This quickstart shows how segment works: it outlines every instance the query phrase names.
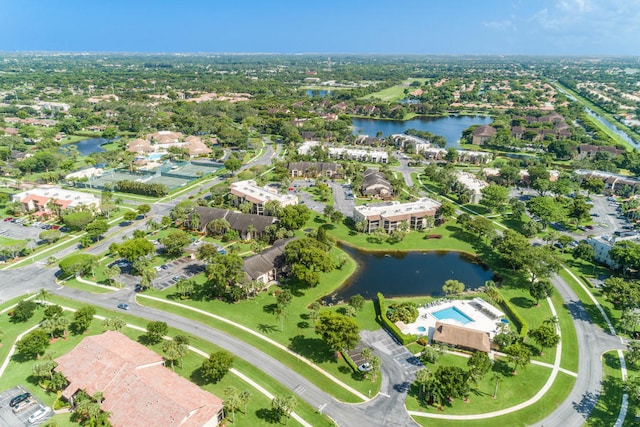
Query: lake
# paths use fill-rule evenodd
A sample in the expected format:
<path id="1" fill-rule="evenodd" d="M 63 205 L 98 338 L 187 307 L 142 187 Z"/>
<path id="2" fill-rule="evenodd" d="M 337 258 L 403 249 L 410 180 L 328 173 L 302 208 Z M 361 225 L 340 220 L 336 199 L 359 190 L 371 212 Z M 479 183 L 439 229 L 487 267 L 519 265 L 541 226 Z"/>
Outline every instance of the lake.
<path id="1" fill-rule="evenodd" d="M 455 279 L 465 284 L 467 289 L 473 289 L 483 286 L 485 282 L 492 279 L 494 273 L 475 258 L 469 255 L 458 252 L 430 251 L 426 252 L 374 252 L 362 251 L 346 246 L 340 247 L 347 252 L 358 264 L 358 269 L 337 291 L 336 300 L 347 300 L 351 295 L 360 294 L 368 299 L 374 298 L 378 292 L 382 292 L 385 296 L 393 297 L 430 295 L 435 296 L 443 296 L 442 287 L 447 279 Z"/>
<path id="2" fill-rule="evenodd" d="M 102 152 L 106 150 L 100 146 L 109 142 L 106 138 L 92 138 L 86 139 L 78 141 L 79 142 L 74 143 L 81 155 L 85 156 L 93 153 Z"/>
<path id="3" fill-rule="evenodd" d="M 427 131 L 445 137 L 447 141 L 447 147 L 458 147 L 460 139 L 463 131 L 473 125 L 480 125 L 489 124 L 494 120 L 488 116 L 461 116 L 453 115 L 446 117 L 422 117 L 404 121 L 396 120 L 385 120 L 354 118 L 352 119 L 354 135 L 362 134 L 375 137 L 378 132 L 382 132 L 384 137 L 394 134 L 402 134 L 407 130 L 411 128 L 422 131 Z"/>
<path id="4" fill-rule="evenodd" d="M 309 97 L 317 97 L 315 96 L 324 97 L 333 95 L 331 90 L 315 90 L 307 89 L 306 92 Z"/>

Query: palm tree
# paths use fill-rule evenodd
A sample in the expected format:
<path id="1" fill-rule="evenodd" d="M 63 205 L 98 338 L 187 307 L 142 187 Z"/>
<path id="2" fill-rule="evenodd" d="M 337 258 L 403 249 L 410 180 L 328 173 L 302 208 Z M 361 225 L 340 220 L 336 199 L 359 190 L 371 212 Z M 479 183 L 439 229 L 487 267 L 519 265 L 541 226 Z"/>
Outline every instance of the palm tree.
<path id="1" fill-rule="evenodd" d="M 50 294 L 48 291 L 43 288 L 42 287 L 38 294 L 39 300 L 45 302 L 46 302 L 47 298 Z"/>
<path id="2" fill-rule="evenodd" d="M 251 397 L 251 393 L 248 390 L 244 390 L 240 392 L 239 397 L 240 401 L 243 406 L 243 412 L 246 416 L 247 411 L 246 408 L 249 401 Z"/>
<path id="3" fill-rule="evenodd" d="M 497 397 L 498 387 L 500 383 L 502 383 L 504 378 L 502 374 L 498 372 L 494 372 L 490 379 L 495 382 L 494 392 L 491 398 L 496 399 Z"/>
<path id="4" fill-rule="evenodd" d="M 428 368 L 424 368 L 416 372 L 416 378 L 415 382 L 417 383 L 420 388 L 420 395 L 424 395 L 427 387 L 432 378 L 432 372 Z"/>

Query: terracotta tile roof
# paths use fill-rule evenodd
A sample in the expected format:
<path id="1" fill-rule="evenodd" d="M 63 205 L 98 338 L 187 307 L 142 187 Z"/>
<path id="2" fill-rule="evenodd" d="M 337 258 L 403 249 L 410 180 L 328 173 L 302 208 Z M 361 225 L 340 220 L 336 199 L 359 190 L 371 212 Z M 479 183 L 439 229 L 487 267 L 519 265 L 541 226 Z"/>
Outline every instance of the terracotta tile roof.
<path id="1" fill-rule="evenodd" d="M 108 331 L 103 334 L 84 338 L 73 350 L 57 359 L 58 365 L 55 370 L 62 373 L 69 381 L 69 385 L 62 394 L 68 398 L 72 396 L 79 390 L 84 390 L 91 395 L 102 390 L 104 397 L 102 409 L 111 413 L 110 420 L 114 427 L 179 426 L 201 426 L 211 422 L 217 426 L 217 414 L 223 409 L 223 400 L 207 392 L 163 366 L 163 358 L 151 350 L 115 331 Z"/>

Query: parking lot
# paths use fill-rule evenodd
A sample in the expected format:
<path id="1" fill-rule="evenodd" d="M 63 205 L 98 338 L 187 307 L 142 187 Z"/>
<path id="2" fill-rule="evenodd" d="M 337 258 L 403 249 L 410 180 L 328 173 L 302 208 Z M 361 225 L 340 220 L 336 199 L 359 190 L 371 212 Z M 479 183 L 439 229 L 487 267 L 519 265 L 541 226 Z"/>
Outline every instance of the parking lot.
<path id="1" fill-rule="evenodd" d="M 55 413 L 51 410 L 48 414 L 38 421 L 33 423 L 28 422 L 29 417 L 39 410 L 41 405 L 47 407 L 40 400 L 33 396 L 19 407 L 25 408 L 17 411 L 16 414 L 10 406 L 10 402 L 14 397 L 30 391 L 22 386 L 17 386 L 0 393 L 0 425 L 4 427 L 24 427 L 38 425 L 43 423 L 51 417 Z"/>
<path id="2" fill-rule="evenodd" d="M 24 225 L 6 221 L 0 221 L 0 236 L 11 239 L 19 240 L 32 239 L 34 243 L 30 243 L 33 245 L 39 240 L 39 235 L 43 230 L 42 228 L 34 226 L 22 226 Z"/>
<path id="3" fill-rule="evenodd" d="M 152 286 L 159 290 L 163 290 L 173 285 L 179 280 L 183 278 L 189 278 L 204 271 L 205 267 L 201 261 L 188 257 L 184 257 L 166 263 L 161 266 L 156 267 L 157 276 L 152 282 Z M 118 261 L 110 265 L 118 265 L 122 272 L 119 279 L 127 288 L 135 288 L 140 282 L 140 276 L 131 274 L 131 265 L 124 261 Z"/>

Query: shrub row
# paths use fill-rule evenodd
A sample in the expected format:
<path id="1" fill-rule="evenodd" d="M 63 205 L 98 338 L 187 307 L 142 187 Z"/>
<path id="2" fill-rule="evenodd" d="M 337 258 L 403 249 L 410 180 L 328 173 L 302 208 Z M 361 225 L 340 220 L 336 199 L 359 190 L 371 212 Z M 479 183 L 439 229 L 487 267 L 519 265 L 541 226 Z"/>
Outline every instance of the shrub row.
<path id="1" fill-rule="evenodd" d="M 413 342 L 418 338 L 417 335 L 406 335 L 402 333 L 399 329 L 392 321 L 387 318 L 386 313 L 387 309 L 384 297 L 382 293 L 377 293 L 377 300 L 379 312 L 379 318 L 378 320 L 382 322 L 388 330 L 392 332 L 394 336 L 398 339 L 402 345 L 406 345 Z"/>
<path id="2" fill-rule="evenodd" d="M 161 184 L 153 183 L 146 183 L 126 180 L 122 180 L 117 182 L 115 186 L 116 191 L 120 192 L 143 195 L 149 196 L 158 197 L 164 196 L 168 194 L 168 190 L 167 186 Z"/>
<path id="3" fill-rule="evenodd" d="M 518 328 L 520 335 L 523 339 L 527 337 L 528 331 L 528 324 L 526 321 L 507 299 L 501 294 L 500 294 L 502 301 L 500 305 L 514 322 Z"/>
<path id="4" fill-rule="evenodd" d="M 358 368 L 354 362 L 346 351 L 341 351 L 342 356 L 343 358 L 351 369 L 355 372 L 357 373 L 358 372 Z"/>

